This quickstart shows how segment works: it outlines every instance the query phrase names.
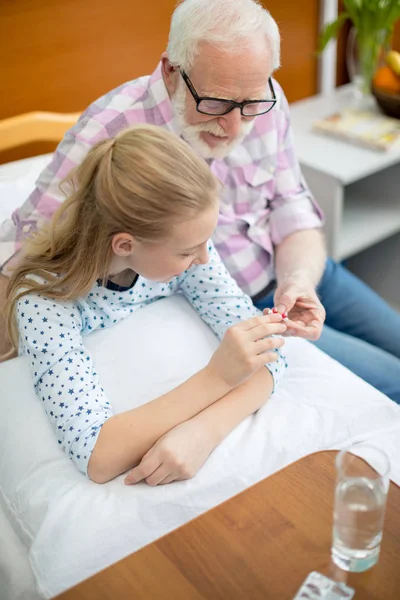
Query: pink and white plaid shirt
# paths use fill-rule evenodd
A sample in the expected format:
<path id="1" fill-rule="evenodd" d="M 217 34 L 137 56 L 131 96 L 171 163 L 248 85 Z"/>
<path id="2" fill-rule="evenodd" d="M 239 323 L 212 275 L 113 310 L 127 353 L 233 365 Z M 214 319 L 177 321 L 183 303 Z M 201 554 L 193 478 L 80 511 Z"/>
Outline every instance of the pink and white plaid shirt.
<path id="1" fill-rule="evenodd" d="M 220 200 L 220 217 L 213 241 L 228 269 L 243 290 L 252 297 L 263 291 L 274 278 L 274 248 L 287 236 L 298 230 L 321 227 L 322 215 L 303 179 L 292 143 L 288 103 L 280 86 L 274 82 L 278 102 L 269 113 L 257 117 L 252 132 L 223 160 L 207 160 L 211 169 L 224 185 Z M 99 141 L 111 137 L 124 128 L 137 123 L 149 123 L 163 127 L 179 135 L 178 127 L 161 73 L 160 63 L 152 76 L 146 76 L 124 84 L 97 100 L 84 112 L 76 125 L 68 131 L 49 164 L 36 183 L 36 188 L 21 208 L 0 225 L 0 263 L 6 272 L 24 237 L 50 218 L 64 198 L 58 186 L 74 167 L 81 162 L 91 147 Z"/>

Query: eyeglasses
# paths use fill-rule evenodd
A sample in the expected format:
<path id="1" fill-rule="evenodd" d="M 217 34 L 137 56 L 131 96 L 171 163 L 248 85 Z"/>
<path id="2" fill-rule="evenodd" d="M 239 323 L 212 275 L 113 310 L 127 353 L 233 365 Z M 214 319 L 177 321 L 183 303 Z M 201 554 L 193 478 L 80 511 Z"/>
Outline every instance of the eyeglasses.
<path id="1" fill-rule="evenodd" d="M 231 100 L 208 97 L 200 97 L 197 93 L 193 85 L 188 76 L 183 69 L 180 69 L 180 73 L 196 103 L 196 108 L 198 112 L 209 115 L 220 116 L 227 114 L 236 108 L 240 109 L 241 115 L 249 117 L 254 117 L 269 112 L 277 102 L 276 97 L 271 78 L 267 79 L 272 96 L 272 99 L 264 100 L 251 100 L 242 102 L 238 102 Z"/>

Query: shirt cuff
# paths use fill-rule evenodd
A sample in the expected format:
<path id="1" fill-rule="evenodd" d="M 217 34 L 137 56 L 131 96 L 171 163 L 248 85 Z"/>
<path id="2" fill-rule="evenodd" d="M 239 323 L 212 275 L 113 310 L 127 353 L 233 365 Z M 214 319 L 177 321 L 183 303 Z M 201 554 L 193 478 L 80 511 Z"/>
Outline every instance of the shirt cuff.
<path id="1" fill-rule="evenodd" d="M 306 197 L 301 199 L 286 202 L 279 207 L 273 210 L 270 215 L 270 227 L 271 235 L 274 245 L 278 245 L 288 236 L 298 231 L 309 229 L 321 228 L 323 225 L 323 214 L 314 200 L 310 197 Z"/>

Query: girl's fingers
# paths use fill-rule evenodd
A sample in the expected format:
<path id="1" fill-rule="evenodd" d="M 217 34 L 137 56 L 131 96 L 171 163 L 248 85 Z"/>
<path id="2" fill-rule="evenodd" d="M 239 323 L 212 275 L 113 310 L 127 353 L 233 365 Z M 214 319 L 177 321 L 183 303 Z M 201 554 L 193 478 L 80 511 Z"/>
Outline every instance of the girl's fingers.
<path id="1" fill-rule="evenodd" d="M 144 456 L 139 464 L 131 470 L 125 478 L 123 482 L 127 485 L 132 485 L 141 481 L 147 478 L 159 468 L 161 464 L 159 458 L 153 453 L 151 448 L 148 453 Z"/>
<path id="2" fill-rule="evenodd" d="M 284 335 L 288 337 L 295 336 L 297 334 L 297 330 L 293 329 L 288 329 L 286 333 Z"/>
<path id="3" fill-rule="evenodd" d="M 166 477 L 166 478 L 161 481 L 160 481 L 158 485 L 163 485 L 168 484 L 172 482 L 180 480 L 180 478 L 173 474 L 171 474 Z"/>
<path id="4" fill-rule="evenodd" d="M 247 332 L 247 336 L 249 340 L 254 341 L 276 334 L 281 334 L 286 331 L 287 327 L 286 323 L 279 322 L 277 323 L 264 323 L 252 328 Z"/>
<path id="5" fill-rule="evenodd" d="M 162 464 L 157 470 L 148 477 L 146 479 L 146 483 L 150 486 L 155 486 L 162 482 L 164 479 L 170 475 L 170 471 L 168 467 L 164 464 Z"/>
<path id="6" fill-rule="evenodd" d="M 250 330 L 258 326 L 267 324 L 278 323 L 282 321 L 282 316 L 279 314 L 270 314 L 266 315 L 259 315 L 251 318 L 247 320 L 243 321 L 233 327 L 244 330 Z"/>
<path id="7" fill-rule="evenodd" d="M 274 352 L 265 352 L 267 353 L 259 354 L 256 358 L 256 362 L 259 366 L 260 367 L 266 364 L 267 364 L 278 361 L 279 355 L 278 357 L 278 353 Z"/>
<path id="8" fill-rule="evenodd" d="M 260 354 L 282 347 L 285 343 L 284 339 L 280 337 L 274 338 L 268 338 L 259 340 L 255 342 L 256 354 Z"/>

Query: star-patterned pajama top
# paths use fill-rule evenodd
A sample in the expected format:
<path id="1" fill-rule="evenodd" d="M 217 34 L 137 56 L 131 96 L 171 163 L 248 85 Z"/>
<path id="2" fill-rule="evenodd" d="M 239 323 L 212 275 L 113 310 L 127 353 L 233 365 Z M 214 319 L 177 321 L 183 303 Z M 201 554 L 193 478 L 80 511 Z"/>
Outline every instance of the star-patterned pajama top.
<path id="1" fill-rule="evenodd" d="M 136 311 L 162 298 L 182 292 L 202 319 L 207 323 L 220 340 L 230 326 L 260 313 L 230 275 L 210 241 L 209 248 L 209 262 L 205 265 L 194 266 L 168 283 L 156 283 L 139 276 L 131 288 L 122 288 L 109 282 L 106 288 L 98 281 L 87 297 L 71 301 L 60 301 L 33 293 L 23 296 L 17 303 L 16 311 L 19 333 L 19 353 L 26 356 L 29 362 L 36 392 L 41 400 L 55 432 L 58 442 L 80 470 L 86 475 L 90 456 L 95 446 L 101 427 L 113 414 L 112 408 L 101 386 L 90 354 L 83 344 L 82 337 L 96 330 L 112 326 Z M 273 377 L 275 389 L 287 364 L 280 350 L 276 350 L 279 357 L 277 362 L 266 365 Z"/>

